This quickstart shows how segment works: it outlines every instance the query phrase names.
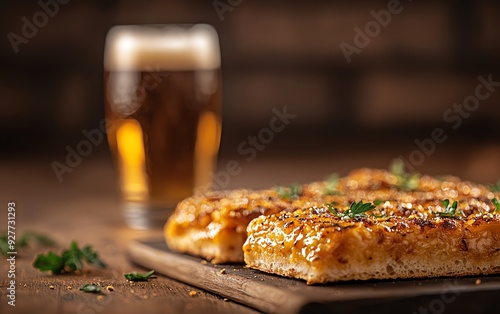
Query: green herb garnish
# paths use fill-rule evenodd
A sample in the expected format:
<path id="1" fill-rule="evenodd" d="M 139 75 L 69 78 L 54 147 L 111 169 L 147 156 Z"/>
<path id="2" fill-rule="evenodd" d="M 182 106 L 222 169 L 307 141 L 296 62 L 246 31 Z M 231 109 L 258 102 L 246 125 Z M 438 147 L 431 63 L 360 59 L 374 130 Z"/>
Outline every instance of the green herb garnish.
<path id="1" fill-rule="evenodd" d="M 346 210 L 343 212 L 337 212 L 334 207 L 333 203 L 326 204 L 328 210 L 333 214 L 345 220 L 351 218 L 360 217 L 364 217 L 368 216 L 364 213 L 370 211 L 376 208 L 376 206 L 371 203 L 364 203 L 361 201 L 357 202 L 359 203 L 353 202 L 351 203 L 350 208 Z"/>
<path id="2" fill-rule="evenodd" d="M 495 211 L 500 212 L 500 201 L 498 199 L 494 198 L 490 201 L 495 205 L 496 209 L 497 210 Z"/>
<path id="3" fill-rule="evenodd" d="M 397 181 L 396 186 L 401 189 L 406 190 L 415 190 L 418 188 L 420 180 L 420 174 L 416 173 L 407 173 L 405 170 L 405 165 L 403 160 L 399 159 L 394 159 L 390 166 L 390 172 L 397 177 Z"/>
<path id="4" fill-rule="evenodd" d="M 281 186 L 276 188 L 276 190 L 279 196 L 284 199 L 294 199 L 300 197 L 302 194 L 302 186 L 299 184 L 292 184 L 288 187 L 283 187 Z"/>
<path id="5" fill-rule="evenodd" d="M 71 273 L 72 272 L 83 269 L 83 265 L 82 260 L 86 261 L 88 264 L 92 264 L 102 268 L 106 265 L 100 260 L 98 254 L 90 246 L 86 246 L 82 249 L 80 249 L 75 241 L 72 241 L 68 250 L 64 250 L 60 256 L 50 251 L 45 254 L 39 254 L 32 265 L 42 271 L 49 271 L 53 274 Z"/>
<path id="6" fill-rule="evenodd" d="M 0 253 L 3 255 L 7 255 L 7 252 L 10 252 L 10 246 L 8 242 L 8 237 L 7 233 L 3 233 L 1 234 L 0 235 Z"/>
<path id="7" fill-rule="evenodd" d="M 383 201 L 379 199 L 378 199 L 373 202 L 375 206 L 377 206 L 383 203 L 385 201 Z M 372 213 L 371 216 L 375 217 L 376 218 L 385 218 L 388 217 L 384 214 L 380 215 L 376 215 Z"/>
<path id="8" fill-rule="evenodd" d="M 336 173 L 334 173 L 326 180 L 324 190 L 323 195 L 333 195 L 338 194 L 338 190 L 337 190 L 339 182 L 339 175 Z"/>
<path id="9" fill-rule="evenodd" d="M 20 238 L 19 242 L 15 244 L 19 247 L 23 247 L 27 246 L 29 242 L 35 242 L 44 246 L 54 246 L 57 244 L 56 243 L 53 239 L 48 236 L 32 231 L 26 231 Z"/>
<path id="10" fill-rule="evenodd" d="M 490 184 L 490 188 L 492 192 L 500 192 L 500 180 L 498 180 L 496 184 Z"/>
<path id="11" fill-rule="evenodd" d="M 136 272 L 133 272 L 125 274 L 124 275 L 125 278 L 130 281 L 148 281 L 153 274 L 154 272 L 154 270 L 152 270 L 148 272 L 143 274 L 140 274 Z"/>
<path id="12" fill-rule="evenodd" d="M 101 291 L 101 290 L 100 286 L 93 284 L 85 284 L 85 285 L 79 288 L 79 290 L 90 293 L 100 293 Z"/>
<path id="13" fill-rule="evenodd" d="M 464 214 L 460 211 L 457 212 L 458 205 L 458 201 L 454 201 L 452 205 L 450 205 L 450 200 L 446 199 L 442 201 L 442 205 L 444 206 L 444 211 L 442 212 L 434 212 L 434 214 L 440 217 L 447 218 L 455 218 L 458 214 Z"/>
<path id="14" fill-rule="evenodd" d="M 0 254 L 4 255 L 12 251 L 28 246 L 30 242 L 35 242 L 42 245 L 47 246 L 53 246 L 57 243 L 54 240 L 47 236 L 32 231 L 28 231 L 19 237 L 18 241 L 15 244 L 15 248 L 13 242 L 9 243 L 9 238 L 7 233 L 0 234 Z"/>

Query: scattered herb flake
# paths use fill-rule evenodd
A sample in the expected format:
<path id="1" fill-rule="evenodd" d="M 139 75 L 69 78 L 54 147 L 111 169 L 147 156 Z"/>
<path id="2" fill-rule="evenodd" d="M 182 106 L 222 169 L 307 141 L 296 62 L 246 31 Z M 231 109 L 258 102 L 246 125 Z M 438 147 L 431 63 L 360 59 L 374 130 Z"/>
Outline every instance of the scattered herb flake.
<path id="1" fill-rule="evenodd" d="M 496 211 L 499 212 L 500 212 L 500 202 L 497 198 L 493 198 L 491 201 L 495 206 L 496 207 Z"/>
<path id="2" fill-rule="evenodd" d="M 89 293 L 100 293 L 101 291 L 101 290 L 100 286 L 93 284 L 85 284 L 85 285 L 79 288 L 79 290 Z"/>
<path id="3" fill-rule="evenodd" d="M 445 218 L 456 218 L 458 214 L 459 215 L 464 214 L 460 211 L 457 212 L 458 205 L 458 201 L 454 201 L 451 206 L 450 204 L 450 200 L 446 199 L 442 201 L 442 206 L 443 204 L 444 208 L 443 212 L 434 212 L 434 214 L 440 217 Z"/>
<path id="4" fill-rule="evenodd" d="M 498 180 L 496 184 L 491 184 L 490 187 L 491 191 L 494 192 L 500 192 L 500 180 Z"/>
<path id="5" fill-rule="evenodd" d="M 325 182 L 325 185 L 323 195 L 333 195 L 338 194 L 338 190 L 339 179 L 340 179 L 338 174 L 336 173 L 335 173 L 331 175 L 330 176 Z"/>
<path id="6" fill-rule="evenodd" d="M 326 204 L 327 209 L 331 212 L 329 213 L 331 213 L 336 216 L 340 216 L 340 214 L 335 210 L 335 206 L 339 205 L 335 202 L 332 203 L 330 203 Z"/>
<path id="7" fill-rule="evenodd" d="M 16 250 L 20 248 L 26 247 L 31 242 L 35 242 L 44 246 L 53 246 L 57 243 L 49 237 L 32 231 L 28 231 L 21 235 L 18 240 L 15 244 L 15 249 L 13 244 L 9 244 L 7 232 L 3 233 L 0 233 L 0 254 L 6 255 L 8 252 Z"/>
<path id="8" fill-rule="evenodd" d="M 397 177 L 397 181 L 396 186 L 403 190 L 415 190 L 418 188 L 420 181 L 420 173 L 407 173 L 405 169 L 405 165 L 404 161 L 398 158 L 393 160 L 391 164 L 389 169 L 391 173 Z"/>
<path id="9" fill-rule="evenodd" d="M 51 251 L 45 254 L 39 254 L 36 258 L 33 264 L 34 267 L 42 271 L 49 271 L 53 274 L 71 273 L 72 272 L 83 269 L 83 265 L 82 260 L 85 260 L 89 264 L 95 265 L 101 268 L 105 268 L 105 264 L 100 260 L 98 255 L 90 246 L 86 246 L 83 250 L 80 250 L 76 242 L 72 241 L 68 250 L 64 250 L 60 256 Z"/>
<path id="10" fill-rule="evenodd" d="M 383 203 L 383 201 L 378 199 L 374 201 L 374 205 L 378 206 L 379 205 Z"/>
<path id="11" fill-rule="evenodd" d="M 124 275 L 125 278 L 130 281 L 147 281 L 150 279 L 154 272 L 154 270 L 149 271 L 149 272 L 142 274 L 135 272 L 133 272 L 125 274 Z"/>
<path id="12" fill-rule="evenodd" d="M 350 208 L 346 210 L 343 212 L 338 212 L 334 207 L 335 205 L 331 203 L 327 204 L 326 203 L 327 208 L 330 212 L 336 216 L 337 216 L 344 220 L 351 218 L 360 217 L 364 217 L 368 216 L 365 213 L 372 210 L 376 208 L 376 206 L 371 203 L 364 203 L 361 201 L 357 202 L 359 203 L 353 202 L 351 203 Z"/>
<path id="13" fill-rule="evenodd" d="M 54 246 L 57 244 L 56 243 L 53 239 L 46 235 L 41 234 L 33 231 L 26 231 L 20 238 L 20 239 L 17 244 L 18 247 L 23 247 L 27 246 L 30 242 L 35 242 L 44 246 Z"/>
<path id="14" fill-rule="evenodd" d="M 46 254 L 39 254 L 33 264 L 33 266 L 41 271 L 50 271 L 54 274 L 60 274 L 63 272 L 64 268 L 64 263 L 61 256 L 60 256 L 56 254 L 51 251 L 50 251 Z"/>
<path id="15" fill-rule="evenodd" d="M 279 196 L 284 199 L 294 199 L 300 197 L 302 194 L 302 186 L 299 184 L 292 184 L 288 187 L 284 187 L 280 186 L 276 188 L 276 190 Z"/>
<path id="16" fill-rule="evenodd" d="M 98 253 L 94 251 L 91 247 L 92 246 L 86 245 L 81 251 L 82 254 L 86 261 L 90 264 L 92 264 L 97 266 L 101 268 L 105 268 L 106 266 L 103 262 L 99 257 Z"/>
<path id="17" fill-rule="evenodd" d="M 7 252 L 10 252 L 9 248 L 10 246 L 8 242 L 8 237 L 7 233 L 5 233 L 0 234 L 0 253 L 3 255 L 7 255 Z"/>

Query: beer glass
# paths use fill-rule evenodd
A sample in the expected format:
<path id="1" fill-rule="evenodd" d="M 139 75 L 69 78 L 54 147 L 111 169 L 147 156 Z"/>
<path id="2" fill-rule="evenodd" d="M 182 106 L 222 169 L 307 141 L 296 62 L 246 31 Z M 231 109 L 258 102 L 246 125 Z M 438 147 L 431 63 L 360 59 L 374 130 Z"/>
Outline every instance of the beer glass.
<path id="1" fill-rule="evenodd" d="M 144 25 L 116 26 L 110 29 L 107 35 L 104 56 L 104 67 L 105 103 L 109 146 L 118 169 L 120 190 L 123 202 L 123 213 L 127 224 L 134 229 L 146 229 L 162 226 L 178 202 L 194 193 L 209 189 L 219 147 L 221 127 L 221 80 L 219 43 L 216 31 L 210 25 L 199 24 L 195 25 Z"/>

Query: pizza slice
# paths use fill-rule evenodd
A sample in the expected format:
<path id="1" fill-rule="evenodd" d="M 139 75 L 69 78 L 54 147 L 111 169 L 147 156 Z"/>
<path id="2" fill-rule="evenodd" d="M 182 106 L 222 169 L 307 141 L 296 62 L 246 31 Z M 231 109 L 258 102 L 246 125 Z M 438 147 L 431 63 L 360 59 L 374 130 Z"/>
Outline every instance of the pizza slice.
<path id="1" fill-rule="evenodd" d="M 357 202 L 347 206 L 329 205 L 298 210 L 293 212 L 283 212 L 268 216 L 261 216 L 253 220 L 248 227 L 248 237 L 243 247 L 245 262 L 249 267 L 270 273 L 303 279 L 310 284 L 349 280 L 386 279 L 445 276 L 482 275 L 500 273 L 500 219 L 498 202 L 488 200 L 480 201 L 475 198 L 465 198 L 451 204 L 447 199 L 440 205 L 433 201 L 416 204 L 412 203 L 386 202 L 377 206 L 370 203 Z M 406 207 L 405 214 L 399 215 L 398 207 Z"/>
<path id="2" fill-rule="evenodd" d="M 168 221 L 164 229 L 167 245 L 173 250 L 203 257 L 213 263 L 243 262 L 243 252 L 241 248 L 247 236 L 246 227 L 251 220 L 262 215 L 268 215 L 283 211 L 291 211 L 306 206 L 313 206 L 318 203 L 312 201 L 305 190 L 302 198 L 282 198 L 277 191 L 272 189 L 259 191 L 245 190 L 241 189 L 232 191 L 212 192 L 202 195 L 190 197 L 179 203 L 175 211 Z"/>
<path id="3" fill-rule="evenodd" d="M 493 197 L 491 191 L 485 186 L 468 182 L 462 182 L 458 178 L 449 176 L 437 179 L 432 177 L 405 173 L 399 169 L 385 170 L 363 168 L 353 171 L 345 177 L 295 186 L 256 191 L 242 189 L 230 191 L 214 191 L 188 198 L 179 203 L 175 211 L 166 224 L 164 231 L 167 244 L 172 250 L 199 256 L 216 263 L 243 262 L 243 252 L 241 248 L 247 237 L 246 227 L 254 218 L 275 214 L 283 211 L 290 212 L 297 210 L 323 206 L 327 204 L 337 204 L 341 206 L 348 206 L 353 202 L 363 201 L 368 202 L 384 202 L 385 210 L 383 214 L 390 211 L 395 216 L 407 216 L 411 211 L 406 204 L 423 207 L 423 202 L 429 201 L 438 202 L 445 199 L 453 199 L 470 198 L 471 206 L 463 212 L 467 214 L 473 213 L 475 203 L 487 201 Z"/>

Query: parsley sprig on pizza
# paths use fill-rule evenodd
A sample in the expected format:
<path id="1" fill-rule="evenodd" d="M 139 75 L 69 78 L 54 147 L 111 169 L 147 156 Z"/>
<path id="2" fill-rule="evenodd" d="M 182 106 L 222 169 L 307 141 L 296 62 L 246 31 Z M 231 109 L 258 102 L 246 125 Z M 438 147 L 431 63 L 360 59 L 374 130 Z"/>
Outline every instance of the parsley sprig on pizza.
<path id="1" fill-rule="evenodd" d="M 334 203 L 330 203 L 326 205 L 328 209 L 332 214 L 345 220 L 346 219 L 354 218 L 359 217 L 367 217 L 366 212 L 370 211 L 376 208 L 376 206 L 371 203 L 363 203 L 363 201 L 359 201 L 358 203 L 354 202 L 351 203 L 350 208 L 342 212 L 338 212 L 334 207 Z"/>

